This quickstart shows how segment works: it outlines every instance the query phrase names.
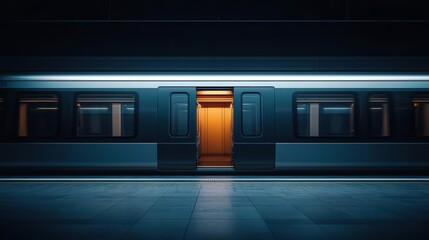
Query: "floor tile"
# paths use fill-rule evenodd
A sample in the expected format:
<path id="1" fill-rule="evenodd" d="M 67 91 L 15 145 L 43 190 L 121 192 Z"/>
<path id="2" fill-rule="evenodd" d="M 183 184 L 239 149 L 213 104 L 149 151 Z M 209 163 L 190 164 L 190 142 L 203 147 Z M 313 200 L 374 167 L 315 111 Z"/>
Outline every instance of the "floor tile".
<path id="1" fill-rule="evenodd" d="M 346 239 L 429 239 L 429 184 L 425 183 L 326 183 L 257 183 L 240 182 L 190 183 L 167 182 L 163 183 L 82 183 L 0 183 L 0 239 L 175 239 Z"/>
<path id="2" fill-rule="evenodd" d="M 271 232 L 262 220 L 192 220 L 189 224 L 185 239 L 275 239 Z"/>

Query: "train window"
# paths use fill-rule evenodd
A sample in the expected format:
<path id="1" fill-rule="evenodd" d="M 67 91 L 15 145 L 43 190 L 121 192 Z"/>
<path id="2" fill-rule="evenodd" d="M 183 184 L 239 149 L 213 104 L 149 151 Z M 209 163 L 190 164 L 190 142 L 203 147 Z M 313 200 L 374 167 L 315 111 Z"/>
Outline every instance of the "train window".
<path id="1" fill-rule="evenodd" d="M 261 97 L 259 93 L 244 93 L 242 96 L 242 136 L 261 136 Z"/>
<path id="2" fill-rule="evenodd" d="M 172 93 L 170 97 L 170 132 L 171 136 L 187 136 L 189 133 L 189 95 L 186 93 Z"/>
<path id="3" fill-rule="evenodd" d="M 420 97 L 417 97 L 413 99 L 414 119 L 414 124 L 415 132 L 416 136 L 423 137 L 429 137 L 429 96 L 424 96 Z"/>
<path id="4" fill-rule="evenodd" d="M 375 137 L 386 137 L 390 136 L 390 121 L 389 114 L 390 116 L 389 109 L 389 97 L 385 94 L 372 94 L 369 98 L 369 107 L 370 125 L 371 135 Z"/>
<path id="5" fill-rule="evenodd" d="M 58 94 L 24 94 L 19 97 L 19 118 L 18 137 L 52 137 L 57 135 L 58 131 L 59 109 Z"/>
<path id="6" fill-rule="evenodd" d="M 5 118 L 4 100 L 3 97 L 0 96 L 0 137 L 3 136 L 4 132 Z"/>
<path id="7" fill-rule="evenodd" d="M 355 103 L 354 96 L 350 94 L 299 94 L 296 98 L 296 111 L 297 135 L 301 137 L 353 137 L 355 134 L 354 125 Z"/>
<path id="8" fill-rule="evenodd" d="M 134 135 L 135 115 L 135 96 L 131 94 L 79 94 L 77 100 L 77 136 L 82 137 L 130 137 Z"/>

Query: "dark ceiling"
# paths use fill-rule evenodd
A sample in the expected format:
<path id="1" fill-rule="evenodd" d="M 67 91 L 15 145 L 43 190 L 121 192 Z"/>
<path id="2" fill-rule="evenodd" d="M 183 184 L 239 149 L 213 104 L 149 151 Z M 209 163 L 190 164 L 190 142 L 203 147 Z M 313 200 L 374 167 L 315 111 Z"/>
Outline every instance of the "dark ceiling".
<path id="1" fill-rule="evenodd" d="M 0 5 L 0 26 L 2 30 L 0 57 L 6 58 L 15 57 L 308 57 L 317 58 L 330 57 L 363 58 L 429 58 L 429 1 L 410 0 L 404 1 L 372 0 L 266 0 L 262 1 L 246 0 L 235 1 L 231 0 L 206 1 L 188 0 L 176 1 L 154 0 L 141 1 L 135 0 L 40 0 L 36 1 L 22 0 L 5 0 Z"/>
<path id="2" fill-rule="evenodd" d="M 337 20 L 353 19 L 370 20 L 429 20 L 428 8 L 429 2 L 422 0 L 408 0 L 404 1 L 384 0 L 257 0 L 179 0 L 169 1 L 161 0 L 37 0 L 3 0 L 0 9 L 0 19 L 27 20 L 60 20 L 103 20 L 107 19 L 120 20 L 167 20 L 241 20 L 245 19 L 264 20 L 276 20 L 297 19 L 318 20 L 322 19 Z"/>

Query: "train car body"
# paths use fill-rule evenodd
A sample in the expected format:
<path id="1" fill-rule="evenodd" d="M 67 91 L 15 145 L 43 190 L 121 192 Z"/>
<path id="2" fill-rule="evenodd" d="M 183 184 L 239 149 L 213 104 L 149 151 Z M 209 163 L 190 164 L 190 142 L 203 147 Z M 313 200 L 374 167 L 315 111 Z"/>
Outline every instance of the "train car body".
<path id="1" fill-rule="evenodd" d="M 425 171 L 429 168 L 429 74 L 386 73 L 242 73 L 72 73 L 56 72 L 52 73 L 18 74 L 3 74 L 0 78 L 0 150 L 1 154 L 0 167 L 2 172 L 21 171 L 102 171 L 113 170 L 118 172 L 136 171 L 157 173 L 166 172 L 227 172 L 232 173 L 251 172 L 318 171 L 332 170 L 357 172 L 362 171 L 412 170 Z"/>

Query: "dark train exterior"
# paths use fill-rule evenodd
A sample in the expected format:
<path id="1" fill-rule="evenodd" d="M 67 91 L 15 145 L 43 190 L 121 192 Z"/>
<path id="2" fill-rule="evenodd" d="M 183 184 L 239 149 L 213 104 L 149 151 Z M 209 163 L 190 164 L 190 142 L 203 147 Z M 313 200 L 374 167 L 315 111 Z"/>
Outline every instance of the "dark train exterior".
<path id="1" fill-rule="evenodd" d="M 44 74 L 3 74 L 0 81 L 0 150 L 1 154 L 0 167 L 2 172 L 62 170 L 76 172 L 92 170 L 97 171 L 177 172 L 226 171 L 232 173 L 249 172 L 320 171 L 330 170 L 349 171 L 381 171 L 394 170 L 427 171 L 429 166 L 429 74 L 369 73 L 251 73 L 61 73 L 57 72 Z"/>

